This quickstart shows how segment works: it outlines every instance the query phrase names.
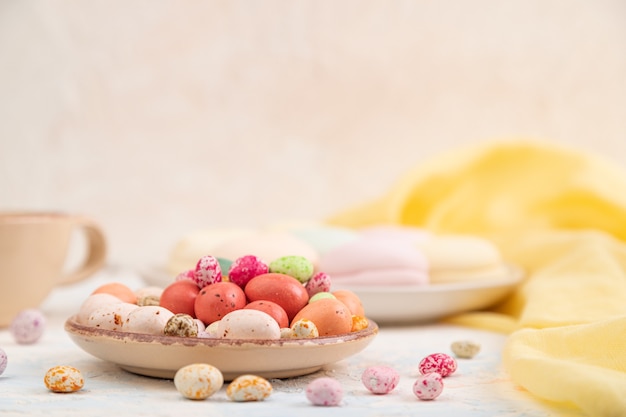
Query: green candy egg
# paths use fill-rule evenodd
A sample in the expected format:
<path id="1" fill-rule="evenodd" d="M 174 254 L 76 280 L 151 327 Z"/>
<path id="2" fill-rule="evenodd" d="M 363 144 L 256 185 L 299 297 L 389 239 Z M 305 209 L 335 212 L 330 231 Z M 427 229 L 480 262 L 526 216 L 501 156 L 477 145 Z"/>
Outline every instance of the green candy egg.
<path id="1" fill-rule="evenodd" d="M 222 276 L 227 276 L 230 266 L 234 262 L 228 259 L 218 257 L 217 259 L 220 266 L 220 268 L 222 272 Z"/>
<path id="2" fill-rule="evenodd" d="M 284 256 L 274 260 L 269 265 L 269 272 L 285 274 L 293 277 L 302 283 L 306 283 L 310 279 L 313 274 L 314 270 L 313 264 L 306 258 L 302 256 L 293 255 L 289 256 Z"/>
<path id="3" fill-rule="evenodd" d="M 331 298 L 336 299 L 335 295 L 329 292 L 319 292 L 310 297 L 309 302 L 310 303 L 311 303 L 324 298 Z"/>

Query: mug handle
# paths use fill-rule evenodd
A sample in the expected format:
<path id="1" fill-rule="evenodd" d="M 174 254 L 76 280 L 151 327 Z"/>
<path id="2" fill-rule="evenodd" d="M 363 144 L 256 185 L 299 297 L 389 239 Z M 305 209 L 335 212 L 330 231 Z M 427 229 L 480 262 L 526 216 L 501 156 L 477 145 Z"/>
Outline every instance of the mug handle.
<path id="1" fill-rule="evenodd" d="M 83 217 L 76 218 L 76 225 L 83 230 L 87 239 L 87 248 L 85 258 L 82 264 L 72 271 L 68 272 L 65 276 L 61 278 L 59 284 L 68 284 L 77 282 L 93 274 L 102 267 L 106 259 L 107 248 L 106 239 L 102 230 L 95 222 L 90 219 Z"/>

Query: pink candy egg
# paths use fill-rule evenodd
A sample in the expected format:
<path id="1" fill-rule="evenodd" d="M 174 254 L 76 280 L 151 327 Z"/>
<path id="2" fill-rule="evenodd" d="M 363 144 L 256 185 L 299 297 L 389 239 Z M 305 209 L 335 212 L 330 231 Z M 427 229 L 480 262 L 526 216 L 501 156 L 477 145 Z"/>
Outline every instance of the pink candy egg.
<path id="1" fill-rule="evenodd" d="M 362 374 L 361 380 L 365 387 L 371 392 L 375 394 L 388 394 L 396 388 L 399 382 L 400 376 L 399 374 L 395 369 L 388 366 L 373 366 L 367 368 Z"/>
<path id="2" fill-rule="evenodd" d="M 45 330 L 46 320 L 45 316 L 38 309 L 26 309 L 18 313 L 11 323 L 10 328 L 11 333 L 18 344 L 32 344 L 39 340 Z"/>
<path id="3" fill-rule="evenodd" d="M 192 278 L 201 289 L 208 285 L 223 281 L 222 280 L 222 274 L 221 267 L 217 258 L 211 255 L 207 255 L 200 258 L 198 261 Z"/>
<path id="4" fill-rule="evenodd" d="M 424 375 L 435 371 L 443 377 L 447 377 L 456 371 L 457 367 L 457 363 L 455 359 L 449 355 L 442 353 L 434 353 L 427 356 L 420 361 L 419 366 L 420 373 Z"/>
<path id="5" fill-rule="evenodd" d="M 424 375 L 418 378 L 415 382 L 412 389 L 416 397 L 421 400 L 433 400 L 439 396 L 443 390 L 443 381 L 442 377 L 439 373 L 435 372 L 431 372 Z"/>
<path id="6" fill-rule="evenodd" d="M 340 383 L 335 379 L 328 377 L 321 377 L 314 380 L 307 385 L 305 391 L 307 399 L 314 405 L 319 406 L 335 406 L 339 405 L 343 397 L 343 389 Z"/>
<path id="7" fill-rule="evenodd" d="M 323 292 L 330 292 L 331 286 L 331 279 L 329 275 L 324 272 L 320 271 L 316 273 L 306 282 L 305 287 L 310 297 L 318 293 Z"/>
<path id="8" fill-rule="evenodd" d="M 259 258 L 253 255 L 245 255 L 235 260 L 231 265 L 229 269 L 228 276 L 228 280 L 244 288 L 251 279 L 259 275 L 269 272 L 269 266 Z"/>
<path id="9" fill-rule="evenodd" d="M 7 366 L 8 362 L 8 358 L 5 352 L 1 347 L 0 350 L 0 374 L 1 376 L 4 372 Z"/>

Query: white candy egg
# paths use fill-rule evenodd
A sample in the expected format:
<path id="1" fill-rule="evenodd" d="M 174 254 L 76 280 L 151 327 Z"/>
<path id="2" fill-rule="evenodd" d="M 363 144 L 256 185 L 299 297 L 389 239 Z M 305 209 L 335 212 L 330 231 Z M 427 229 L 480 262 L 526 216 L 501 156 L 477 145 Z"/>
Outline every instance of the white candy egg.
<path id="1" fill-rule="evenodd" d="M 280 339 L 281 335 L 280 327 L 274 318 L 268 314 L 259 310 L 249 309 L 239 309 L 226 314 L 219 322 L 218 327 L 218 337 L 226 339 Z"/>
<path id="2" fill-rule="evenodd" d="M 204 332 L 206 329 L 206 327 L 204 323 L 200 320 L 199 319 L 195 319 L 196 324 L 198 329 L 198 332 Z"/>
<path id="3" fill-rule="evenodd" d="M 273 389 L 271 384 L 264 378 L 254 375 L 241 375 L 233 380 L 228 386 L 226 391 L 227 395 L 230 400 L 239 402 L 254 401 L 262 401 L 271 395 Z"/>
<path id="4" fill-rule="evenodd" d="M 176 373 L 174 379 L 174 384 L 178 391 L 186 398 L 196 400 L 202 400 L 208 398 L 216 392 L 220 390 L 224 383 L 223 374 L 215 367 L 208 364 L 197 363 L 185 366 L 179 369 Z"/>
<path id="5" fill-rule="evenodd" d="M 124 302 L 120 299 L 110 294 L 104 293 L 97 293 L 91 295 L 84 301 L 79 309 L 78 313 L 76 318 L 78 323 L 83 324 L 88 324 L 89 318 L 93 312 L 99 308 L 121 303 Z"/>
<path id="6" fill-rule="evenodd" d="M 139 308 L 137 305 L 124 302 L 108 305 L 98 308 L 92 312 L 88 319 L 87 324 L 89 326 L 107 330 L 115 330 L 120 331 L 126 321 L 129 314 L 136 309 Z"/>
<path id="7" fill-rule="evenodd" d="M 163 307 L 157 306 L 142 306 L 144 307 L 139 307 L 129 313 L 122 330 L 128 332 L 156 335 L 163 335 L 165 326 L 170 318 L 175 315 L 171 311 Z"/>
<path id="8" fill-rule="evenodd" d="M 205 327 L 204 333 L 209 336 L 206 337 L 214 338 L 218 338 L 218 333 L 219 321 L 215 321 Z"/>

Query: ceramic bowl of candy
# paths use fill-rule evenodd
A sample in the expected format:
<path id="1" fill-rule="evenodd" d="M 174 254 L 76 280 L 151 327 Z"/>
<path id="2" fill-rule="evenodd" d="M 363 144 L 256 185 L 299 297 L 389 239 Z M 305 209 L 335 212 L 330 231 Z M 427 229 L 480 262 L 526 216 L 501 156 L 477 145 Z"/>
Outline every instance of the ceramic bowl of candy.
<path id="1" fill-rule="evenodd" d="M 87 297 L 76 314 L 66 320 L 65 329 L 73 341 L 86 352 L 100 359 L 113 363 L 130 372 L 151 377 L 172 378 L 181 367 L 195 363 L 206 363 L 218 368 L 228 381 L 242 374 L 253 374 L 267 378 L 287 378 L 315 372 L 323 367 L 347 358 L 365 349 L 378 333 L 378 325 L 366 316 L 358 296 L 349 290 L 331 291 L 329 277 L 322 273 L 315 273 L 306 258 L 291 256 L 269 265 L 250 255 L 234 261 L 228 268 L 227 276 L 217 258 L 206 256 L 199 260 L 197 268 L 182 273 L 164 288 L 148 287 L 134 290 L 119 282 L 104 284 Z"/>

